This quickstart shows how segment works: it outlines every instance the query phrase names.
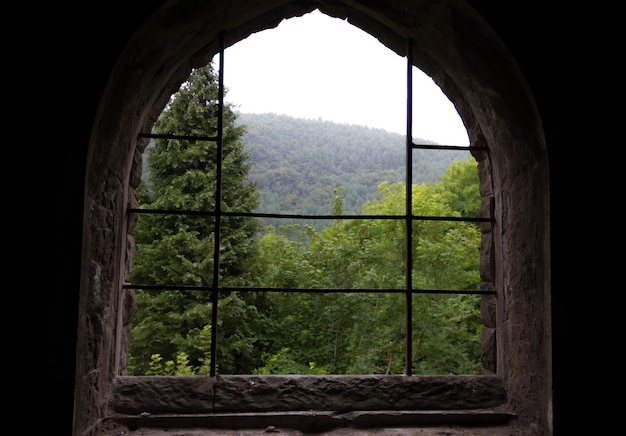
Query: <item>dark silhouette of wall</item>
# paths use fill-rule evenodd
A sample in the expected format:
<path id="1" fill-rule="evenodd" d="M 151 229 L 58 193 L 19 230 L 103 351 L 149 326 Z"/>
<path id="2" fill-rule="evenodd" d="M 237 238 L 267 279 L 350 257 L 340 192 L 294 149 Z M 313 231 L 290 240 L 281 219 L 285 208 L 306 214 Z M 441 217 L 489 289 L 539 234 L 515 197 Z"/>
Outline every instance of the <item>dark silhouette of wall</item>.
<path id="1" fill-rule="evenodd" d="M 36 32 L 38 45 L 21 49 L 38 62 L 22 74 L 21 80 L 34 91 L 28 105 L 33 131 L 43 136 L 32 139 L 28 147 L 40 162 L 34 194 L 46 202 L 46 214 L 39 219 L 35 234 L 39 249 L 38 257 L 44 260 L 45 281 L 32 287 L 42 310 L 39 326 L 45 331 L 46 359 L 43 387 L 49 403 L 59 410 L 46 421 L 46 428 L 55 428 L 61 434 L 71 434 L 74 394 L 75 350 L 77 330 L 78 291 L 80 284 L 84 183 L 86 155 L 97 107 L 114 65 L 132 34 L 161 2 L 142 0 L 131 2 L 113 1 L 91 3 L 85 10 L 76 6 L 63 10 L 54 5 L 36 5 L 37 15 L 31 17 L 26 30 Z M 571 214 L 570 204 L 579 204 L 578 191 L 573 189 L 580 177 L 583 156 L 573 155 L 572 108 L 563 105 L 572 89 L 566 79 L 577 66 L 563 42 L 575 39 L 579 29 L 563 17 L 564 11 L 547 10 L 544 2 L 534 0 L 522 2 L 497 2 L 470 0 L 472 4 L 494 28 L 515 58 L 533 93 L 541 116 L 549 154 L 551 179 L 551 222 L 553 333 L 553 374 L 555 405 L 555 429 L 559 428 L 560 400 L 565 389 L 560 369 L 566 359 L 564 349 L 566 303 L 568 299 L 568 271 L 579 270 L 583 260 L 569 250 L 567 229 Z M 40 57 L 42 52 L 47 55 L 44 63 Z"/>

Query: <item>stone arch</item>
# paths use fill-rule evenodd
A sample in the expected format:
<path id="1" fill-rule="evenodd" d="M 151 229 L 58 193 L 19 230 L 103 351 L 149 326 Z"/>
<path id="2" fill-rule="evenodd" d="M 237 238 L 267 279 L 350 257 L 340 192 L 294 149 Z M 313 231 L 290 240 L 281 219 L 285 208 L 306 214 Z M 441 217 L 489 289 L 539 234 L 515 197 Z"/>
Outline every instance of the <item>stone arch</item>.
<path id="1" fill-rule="evenodd" d="M 318 9 L 325 14 L 342 18 L 374 36 L 399 55 L 405 55 L 408 39 L 414 40 L 414 64 L 433 78 L 455 105 L 474 145 L 486 145 L 490 151 L 490 169 L 480 174 L 484 198 L 493 200 L 496 224 L 483 249 L 483 280 L 497 290 L 495 312 L 486 307 L 484 316 L 495 322 L 495 372 L 502 380 L 507 396 L 507 405 L 523 425 L 531 425 L 538 434 L 546 434 L 550 425 L 551 380 L 550 329 L 549 199 L 547 154 L 541 123 L 532 96 L 518 68 L 494 32 L 464 0 L 446 1 L 306 1 L 270 0 L 251 4 L 244 0 L 216 1 L 167 2 L 148 19 L 131 39 L 112 72 L 102 97 L 91 135 L 86 166 L 84 223 L 76 371 L 76 401 L 74 427 L 76 434 L 85 434 L 107 415 L 117 373 L 115 353 L 122 335 L 114 330 L 128 302 L 120 301 L 118 290 L 123 279 L 124 256 L 131 241 L 125 240 L 125 210 L 134 198 L 128 198 L 138 133 L 148 131 L 170 96 L 188 76 L 192 68 L 206 64 L 219 49 L 219 36 L 223 31 L 227 47 L 255 32 L 274 27 L 282 20 Z"/>

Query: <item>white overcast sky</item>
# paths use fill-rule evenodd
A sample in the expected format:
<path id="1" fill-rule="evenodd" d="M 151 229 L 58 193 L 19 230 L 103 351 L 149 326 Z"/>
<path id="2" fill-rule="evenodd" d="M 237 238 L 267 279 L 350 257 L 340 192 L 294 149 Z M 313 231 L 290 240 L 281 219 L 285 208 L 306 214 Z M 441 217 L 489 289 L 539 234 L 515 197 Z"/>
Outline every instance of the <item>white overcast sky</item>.
<path id="1" fill-rule="evenodd" d="M 406 58 L 398 56 L 370 35 L 344 21 L 314 11 L 301 17 L 285 20 L 275 28 L 256 33 L 226 49 L 224 57 L 224 83 L 227 90 L 226 101 L 235 105 L 235 109 L 243 113 L 271 113 L 284 114 L 298 118 L 315 119 L 380 128 L 405 135 L 406 131 Z M 419 69 L 413 68 L 413 137 L 430 140 L 444 145 L 469 145 L 467 133 L 453 105 L 434 82 Z"/>

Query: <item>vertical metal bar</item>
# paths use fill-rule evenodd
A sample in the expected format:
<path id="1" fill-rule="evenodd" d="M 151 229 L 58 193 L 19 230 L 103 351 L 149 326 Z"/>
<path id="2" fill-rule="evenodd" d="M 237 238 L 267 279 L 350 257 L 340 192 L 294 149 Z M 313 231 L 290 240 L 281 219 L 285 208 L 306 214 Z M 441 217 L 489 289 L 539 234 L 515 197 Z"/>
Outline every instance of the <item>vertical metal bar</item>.
<path id="1" fill-rule="evenodd" d="M 412 267 L 413 263 L 412 248 L 412 184 L 413 180 L 412 173 L 413 169 L 412 160 L 412 115 L 413 111 L 412 96 L 412 85 L 413 47 L 412 40 L 409 38 L 407 50 L 407 83 L 406 134 L 406 202 L 405 221 L 406 231 L 405 272 L 405 279 L 406 283 L 405 292 L 405 308 L 406 312 L 405 325 L 405 375 L 412 375 Z"/>
<path id="2" fill-rule="evenodd" d="M 214 377 L 216 373 L 217 347 L 218 306 L 219 288 L 220 256 L 221 234 L 221 212 L 222 190 L 222 171 L 223 149 L 223 126 L 224 92 L 223 76 L 224 66 L 224 36 L 222 32 L 220 36 L 220 47 L 218 85 L 218 105 L 217 138 L 216 176 L 215 211 L 214 244 L 212 294 L 211 346 L 210 353 L 210 376 Z"/>

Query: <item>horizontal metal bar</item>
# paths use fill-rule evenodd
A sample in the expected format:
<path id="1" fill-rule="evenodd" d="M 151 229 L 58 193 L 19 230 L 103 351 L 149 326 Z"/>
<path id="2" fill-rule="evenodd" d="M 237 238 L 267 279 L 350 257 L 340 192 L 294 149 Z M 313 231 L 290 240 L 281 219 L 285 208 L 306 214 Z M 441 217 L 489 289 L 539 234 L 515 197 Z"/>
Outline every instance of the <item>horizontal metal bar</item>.
<path id="1" fill-rule="evenodd" d="M 203 140 L 206 141 L 217 141 L 218 137 L 216 136 L 211 137 L 207 136 L 190 136 L 184 135 L 162 134 L 153 134 L 141 133 L 137 135 L 140 138 L 166 139 L 188 140 L 193 141 Z"/>
<path id="2" fill-rule="evenodd" d="M 163 134 L 139 133 L 138 138 L 167 139 L 188 140 L 193 141 L 200 140 L 211 141 L 217 141 L 218 137 L 216 136 L 197 136 L 185 135 Z M 439 144 L 420 144 L 412 143 L 412 149 L 426 149 L 449 150 L 464 150 L 471 151 L 473 150 L 488 151 L 488 147 L 474 146 L 441 145 Z"/>
<path id="3" fill-rule="evenodd" d="M 158 285 L 140 284 L 133 284 L 127 283 L 122 286 L 123 289 L 132 289 L 153 290 L 168 291 L 166 290 L 183 291 L 213 291 L 213 287 L 206 285 L 170 285 L 162 284 Z"/>
<path id="4" fill-rule="evenodd" d="M 449 150 L 458 150 L 473 151 L 471 150 L 478 151 L 476 150 L 484 151 L 488 151 L 488 147 L 474 146 L 462 146 L 450 145 L 420 144 L 412 143 L 412 149 L 426 149 Z"/>
<path id="5" fill-rule="evenodd" d="M 406 289 L 396 288 L 279 288 L 257 287 L 219 287 L 217 291 L 223 291 L 230 292 L 234 291 L 245 292 L 279 292 L 302 293 L 401 293 L 405 293 Z M 184 285 L 160 285 L 132 284 L 128 283 L 123 285 L 124 289 L 160 290 L 197 291 L 213 291 L 214 287 L 210 286 Z M 473 290 L 456 290 L 434 289 L 412 289 L 410 292 L 414 294 L 464 294 L 487 295 L 495 295 L 495 291 Z"/>
<path id="6" fill-rule="evenodd" d="M 311 215 L 289 214 L 234 212 L 221 212 L 221 216 L 242 217 L 277 218 L 334 220 L 339 219 L 343 220 L 348 219 L 403 220 L 407 218 L 403 215 Z M 212 211 L 171 210 L 163 209 L 147 209 L 129 208 L 127 213 L 148 214 L 164 214 L 181 215 L 204 216 L 215 216 L 218 212 Z M 479 222 L 495 222 L 495 218 L 469 217 L 435 216 L 412 215 L 411 218 L 415 220 L 434 221 Z"/>

